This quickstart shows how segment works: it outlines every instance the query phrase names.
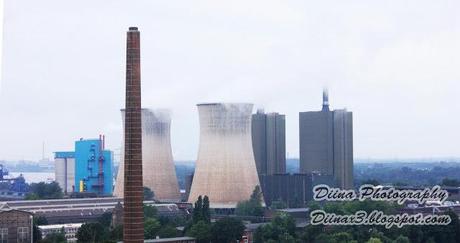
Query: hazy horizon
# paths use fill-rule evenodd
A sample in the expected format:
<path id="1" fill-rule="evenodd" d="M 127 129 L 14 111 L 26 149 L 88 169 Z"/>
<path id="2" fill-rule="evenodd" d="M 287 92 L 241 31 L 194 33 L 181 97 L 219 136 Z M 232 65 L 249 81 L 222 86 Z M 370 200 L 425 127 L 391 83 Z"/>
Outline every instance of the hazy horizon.
<path id="1" fill-rule="evenodd" d="M 45 157 L 52 158 L 52 152 L 70 150 L 79 138 L 97 138 L 99 134 L 106 134 L 107 148 L 119 153 L 122 131 L 120 110 L 124 105 L 126 32 L 129 26 L 138 26 L 141 32 L 142 84 L 143 106 L 147 108 L 166 108 L 172 111 L 172 144 L 174 160 L 196 160 L 199 134 L 197 103 L 210 102 L 249 102 L 255 104 L 254 111 L 262 106 L 268 112 L 278 112 L 286 115 L 286 136 L 288 157 L 299 157 L 298 112 L 320 110 L 323 87 L 328 86 L 331 108 L 336 109 L 346 108 L 353 112 L 355 159 L 416 158 L 459 158 L 460 116 L 460 45 L 460 2 L 452 0 L 439 1 L 324 1 L 245 1 L 217 2 L 209 0 L 179 1 L 91 1 L 65 2 L 57 0 L 5 0 L 4 11 L 2 77 L 0 89 L 0 160 L 39 160 L 42 156 L 42 142 L 46 145 Z"/>

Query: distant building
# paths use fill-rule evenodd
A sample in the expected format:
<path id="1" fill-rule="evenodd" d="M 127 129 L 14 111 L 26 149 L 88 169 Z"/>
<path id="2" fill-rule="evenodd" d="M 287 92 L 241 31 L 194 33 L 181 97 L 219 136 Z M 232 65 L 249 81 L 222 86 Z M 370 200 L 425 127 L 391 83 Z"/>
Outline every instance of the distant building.
<path id="1" fill-rule="evenodd" d="M 77 242 L 77 238 L 76 235 L 78 231 L 82 224 L 83 223 L 74 223 L 72 224 L 62 224 L 46 225 L 42 225 L 38 226 L 43 238 L 50 234 L 55 234 L 64 233 L 64 235 L 67 241 L 67 243 L 73 243 Z"/>
<path id="2" fill-rule="evenodd" d="M 100 196 L 111 196 L 113 188 L 113 177 L 112 173 L 113 161 L 113 152 L 104 148 L 104 136 L 102 135 L 97 139 L 81 139 L 75 142 L 75 151 L 67 152 L 55 152 L 55 176 L 56 180 L 65 194 L 70 194 L 75 192 L 89 195 L 93 194 Z"/>
<path id="3" fill-rule="evenodd" d="M 299 117 L 300 157 L 300 173 L 318 173 L 324 175 L 333 175 L 340 188 L 353 188 L 353 134 L 352 113 L 345 110 L 329 110 L 329 103 L 326 89 L 323 93 L 323 107 L 321 111 L 304 112 L 300 112 Z"/>
<path id="4" fill-rule="evenodd" d="M 75 142 L 75 182 L 78 192 L 93 192 L 102 195 L 108 196 L 112 195 L 113 185 L 112 164 L 113 158 L 113 154 L 110 150 L 105 150 L 103 135 L 98 139 L 80 140 Z"/>
<path id="5" fill-rule="evenodd" d="M 32 241 L 33 214 L 29 212 L 18 210 L 12 209 L 5 203 L 0 205 L 0 242 L 9 242 L 28 243 Z"/>
<path id="6" fill-rule="evenodd" d="M 114 212 L 117 218 L 115 219 L 114 226 L 119 225 L 123 219 L 123 211 L 119 212 L 121 207 L 118 203 L 124 204 L 123 202 L 123 198 L 107 197 L 102 197 L 98 198 L 64 199 L 32 200 L 9 201 L 5 203 L 12 209 L 18 209 L 28 212 L 34 213 L 34 216 L 46 218 L 49 224 L 62 224 L 75 223 L 96 222 L 105 212 Z M 157 215 L 160 217 L 170 218 L 185 217 L 190 214 L 190 210 L 194 207 L 190 204 L 186 203 L 163 203 L 159 204 L 153 201 L 143 201 L 143 204 L 157 208 Z"/>
<path id="7" fill-rule="evenodd" d="M 285 120 L 285 116 L 277 113 L 266 113 L 262 110 L 258 110 L 257 113 L 252 115 L 252 142 L 254 154 L 258 175 L 270 175 L 282 173 L 286 173 L 286 157 Z"/>
<path id="8" fill-rule="evenodd" d="M 265 202 L 267 206 L 271 206 L 273 202 L 278 201 L 286 204 L 287 207 L 295 208 L 304 207 L 307 203 L 313 199 L 313 187 L 320 184 L 325 184 L 333 187 L 337 186 L 335 179 L 332 175 L 306 174 L 297 173 L 295 174 L 285 174 L 263 175 L 260 178 L 261 186 Z"/>
<path id="9" fill-rule="evenodd" d="M 263 175 L 260 177 L 261 185 L 265 202 L 267 206 L 271 206 L 274 201 L 279 201 L 285 203 L 289 207 L 304 207 L 306 203 L 312 199 L 312 176 L 309 174 L 276 174 L 272 175 Z"/>
<path id="10" fill-rule="evenodd" d="M 144 240 L 145 243 L 195 243 L 196 241 L 196 239 L 192 237 L 174 237 L 172 238 L 164 238 L 152 239 Z"/>
<path id="11" fill-rule="evenodd" d="M 59 185 L 62 189 L 65 194 L 69 194 L 75 191 L 75 152 L 55 152 L 55 180 Z"/>

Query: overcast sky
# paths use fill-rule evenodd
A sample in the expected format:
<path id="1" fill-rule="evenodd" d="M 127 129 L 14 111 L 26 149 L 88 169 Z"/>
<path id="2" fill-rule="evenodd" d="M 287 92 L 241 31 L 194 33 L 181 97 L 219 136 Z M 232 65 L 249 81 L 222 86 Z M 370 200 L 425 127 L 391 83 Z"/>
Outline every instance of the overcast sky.
<path id="1" fill-rule="evenodd" d="M 141 32 L 142 80 L 143 107 L 172 109 L 172 153 L 176 160 L 195 160 L 198 148 L 199 128 L 196 104 L 202 102 L 252 102 L 255 107 L 286 114 L 288 157 L 298 157 L 298 111 L 320 110 L 322 86 L 329 86 L 331 107 L 346 108 L 354 113 L 354 158 L 407 158 L 460 156 L 460 0 L 331 1 L 253 1 L 243 0 L 221 1 L 82 0 L 76 1 L 48 0 L 6 0 L 4 11 L 3 61 L 2 82 L 0 88 L 0 160 L 39 160 L 42 155 L 42 142 L 46 142 L 46 157 L 52 157 L 52 151 L 72 150 L 74 141 L 81 137 L 93 138 L 106 133 L 107 147 L 118 152 L 121 145 L 122 131 L 120 108 L 124 107 L 126 32 L 129 26 L 138 26 Z"/>

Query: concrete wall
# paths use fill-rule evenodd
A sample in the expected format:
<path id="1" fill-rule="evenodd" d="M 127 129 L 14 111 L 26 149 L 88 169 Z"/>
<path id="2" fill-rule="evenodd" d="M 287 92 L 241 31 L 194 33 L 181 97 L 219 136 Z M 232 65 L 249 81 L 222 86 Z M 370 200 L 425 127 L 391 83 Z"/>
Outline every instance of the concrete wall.
<path id="1" fill-rule="evenodd" d="M 143 175 L 143 183 L 145 187 L 149 187 L 154 193 L 157 200 L 168 201 L 180 201 L 180 193 L 173 160 L 170 135 L 171 120 L 169 111 L 163 110 L 158 110 L 142 109 L 142 153 Z M 124 167 L 124 159 L 122 159 L 119 167 L 114 194 L 119 197 L 123 197 Z M 122 117 L 124 125 L 124 110 L 122 110 Z"/>
<path id="2" fill-rule="evenodd" d="M 190 194 L 189 198 L 189 202 L 193 202 L 197 199 L 199 195 L 206 195 L 210 197 L 211 207 L 216 208 L 230 208 L 235 207 L 238 202 L 249 199 L 252 192 L 259 183 L 252 146 L 251 131 L 251 120 L 252 104 L 218 103 L 211 103 L 209 104 L 199 104 L 198 106 L 200 125 L 200 140 L 198 156 Z"/>

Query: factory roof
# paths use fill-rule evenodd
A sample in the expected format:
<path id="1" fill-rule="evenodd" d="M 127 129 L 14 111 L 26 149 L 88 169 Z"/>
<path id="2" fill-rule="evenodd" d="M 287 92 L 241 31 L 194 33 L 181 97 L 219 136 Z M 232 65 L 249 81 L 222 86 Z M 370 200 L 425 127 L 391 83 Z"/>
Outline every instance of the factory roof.
<path id="1" fill-rule="evenodd" d="M 52 229 L 69 228 L 75 228 L 82 227 L 80 226 L 84 223 L 71 223 L 67 224 L 61 224 L 43 225 L 39 225 L 38 228 L 41 229 Z"/>

